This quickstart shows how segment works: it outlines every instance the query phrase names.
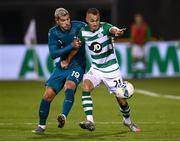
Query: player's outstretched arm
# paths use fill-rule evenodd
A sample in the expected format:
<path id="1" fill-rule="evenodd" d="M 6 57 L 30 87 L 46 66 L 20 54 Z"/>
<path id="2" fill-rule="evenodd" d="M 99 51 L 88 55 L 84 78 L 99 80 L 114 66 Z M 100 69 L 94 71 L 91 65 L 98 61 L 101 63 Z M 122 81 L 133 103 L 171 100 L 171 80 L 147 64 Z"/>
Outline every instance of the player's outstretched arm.
<path id="1" fill-rule="evenodd" d="M 123 35 L 125 30 L 127 29 L 125 28 L 120 29 L 114 26 L 110 29 L 110 33 L 116 35 L 114 36 L 119 36 Z"/>

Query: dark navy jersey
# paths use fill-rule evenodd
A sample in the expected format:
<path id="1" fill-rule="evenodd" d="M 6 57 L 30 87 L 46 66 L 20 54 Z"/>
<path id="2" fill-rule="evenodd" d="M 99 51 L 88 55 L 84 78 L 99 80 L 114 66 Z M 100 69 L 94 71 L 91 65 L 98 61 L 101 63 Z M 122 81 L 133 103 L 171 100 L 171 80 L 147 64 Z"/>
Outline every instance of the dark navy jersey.
<path id="1" fill-rule="evenodd" d="M 85 23 L 78 21 L 71 21 L 71 27 L 70 29 L 66 31 L 62 31 L 60 27 L 59 26 L 55 26 L 50 29 L 48 33 L 48 43 L 50 55 L 52 59 L 60 58 L 59 63 L 58 61 L 57 65 L 60 66 L 60 61 L 66 58 L 73 48 L 71 44 L 74 38 L 75 37 L 76 37 L 79 31 L 85 24 Z M 73 57 L 68 67 L 69 68 L 73 68 L 78 66 L 78 65 L 84 68 L 85 68 L 85 61 L 86 63 L 85 56 L 85 47 L 86 46 L 82 45 L 79 50 L 77 54 Z"/>

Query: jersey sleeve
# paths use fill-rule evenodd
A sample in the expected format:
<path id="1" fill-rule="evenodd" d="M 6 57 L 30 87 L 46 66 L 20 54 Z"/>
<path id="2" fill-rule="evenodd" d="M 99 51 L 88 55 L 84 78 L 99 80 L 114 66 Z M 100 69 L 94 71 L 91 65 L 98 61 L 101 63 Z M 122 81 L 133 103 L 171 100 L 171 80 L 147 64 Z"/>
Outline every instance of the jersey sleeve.
<path id="1" fill-rule="evenodd" d="M 81 21 L 72 21 L 75 23 L 76 27 L 75 31 L 76 30 L 75 36 L 77 37 L 80 30 L 80 29 L 86 25 L 87 24 Z"/>
<path id="2" fill-rule="evenodd" d="M 87 24 L 85 23 L 80 21 L 79 24 L 80 22 L 80 27 L 83 27 Z"/>
<path id="3" fill-rule="evenodd" d="M 52 31 L 50 30 L 48 33 L 48 44 L 50 55 L 52 59 L 55 59 L 64 55 L 70 52 L 72 48 L 72 47 L 71 43 L 66 46 L 62 47 L 60 47 L 60 43 L 59 45 L 58 40 L 56 34 Z"/>
<path id="4" fill-rule="evenodd" d="M 84 42 L 84 38 L 82 34 L 82 29 L 84 28 L 81 28 L 80 31 L 79 31 L 77 36 L 81 42 Z"/>
<path id="5" fill-rule="evenodd" d="M 104 23 L 103 27 L 107 34 L 110 35 L 111 35 L 110 30 L 113 26 L 113 25 L 108 23 Z"/>

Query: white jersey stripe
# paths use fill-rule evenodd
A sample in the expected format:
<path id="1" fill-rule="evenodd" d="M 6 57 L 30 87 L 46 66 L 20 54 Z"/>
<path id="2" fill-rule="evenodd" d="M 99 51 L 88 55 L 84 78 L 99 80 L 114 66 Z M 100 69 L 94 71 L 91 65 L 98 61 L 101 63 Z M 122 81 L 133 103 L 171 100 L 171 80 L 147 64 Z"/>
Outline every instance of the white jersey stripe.
<path id="1" fill-rule="evenodd" d="M 82 96 L 82 99 L 89 98 L 91 98 L 91 96 Z"/>
<path id="2" fill-rule="evenodd" d="M 93 109 L 93 107 L 84 107 L 84 111 L 94 110 Z"/>
<path id="3" fill-rule="evenodd" d="M 82 103 L 83 105 L 86 104 L 92 104 L 92 100 L 84 100 Z"/>
<path id="4" fill-rule="evenodd" d="M 93 59 L 92 57 L 92 62 L 97 63 L 95 64 L 101 63 L 102 64 L 107 62 L 113 59 L 116 59 L 116 55 L 115 57 L 114 54 L 111 54 L 107 57 L 106 57 L 99 59 Z"/>

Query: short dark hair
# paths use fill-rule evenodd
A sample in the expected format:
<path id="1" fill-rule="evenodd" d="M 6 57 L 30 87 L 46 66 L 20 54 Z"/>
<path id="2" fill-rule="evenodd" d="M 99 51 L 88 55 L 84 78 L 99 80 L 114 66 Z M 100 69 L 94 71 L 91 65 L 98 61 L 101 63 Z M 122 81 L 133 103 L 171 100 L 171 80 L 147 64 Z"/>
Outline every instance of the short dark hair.
<path id="1" fill-rule="evenodd" d="M 87 14 L 91 14 L 96 15 L 100 14 L 99 10 L 96 8 L 90 8 L 87 10 Z"/>

